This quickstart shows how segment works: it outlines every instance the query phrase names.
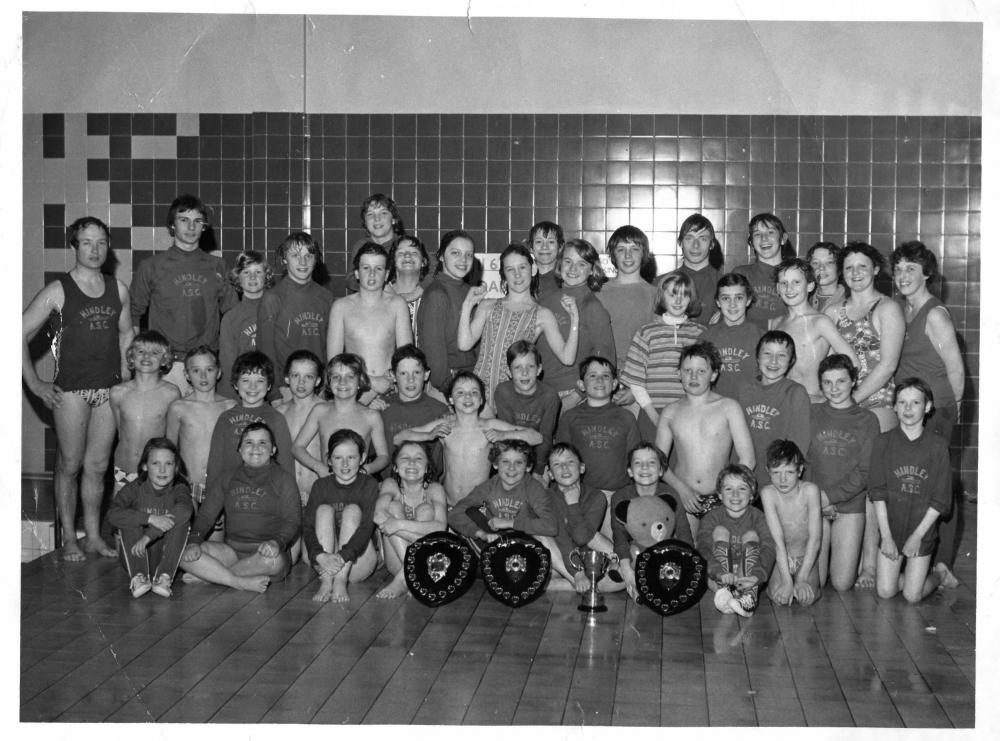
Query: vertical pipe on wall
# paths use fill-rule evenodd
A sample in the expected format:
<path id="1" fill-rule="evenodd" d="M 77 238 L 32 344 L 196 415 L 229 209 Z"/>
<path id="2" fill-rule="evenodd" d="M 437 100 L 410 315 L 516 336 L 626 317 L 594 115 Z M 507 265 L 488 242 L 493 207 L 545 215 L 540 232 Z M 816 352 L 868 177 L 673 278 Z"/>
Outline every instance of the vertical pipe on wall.
<path id="1" fill-rule="evenodd" d="M 311 153 L 310 122 L 307 104 L 307 82 L 306 77 L 308 67 L 307 63 L 308 43 L 307 37 L 309 20 L 307 15 L 303 15 L 303 33 L 302 88 L 303 142 L 303 161 L 302 204 L 302 230 L 311 232 Z"/>

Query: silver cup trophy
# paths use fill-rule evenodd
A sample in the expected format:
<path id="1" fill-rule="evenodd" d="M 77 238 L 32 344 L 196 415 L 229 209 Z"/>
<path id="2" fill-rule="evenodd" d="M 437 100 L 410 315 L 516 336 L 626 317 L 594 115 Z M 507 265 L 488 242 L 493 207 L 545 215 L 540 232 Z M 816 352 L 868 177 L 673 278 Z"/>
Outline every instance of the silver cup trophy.
<path id="1" fill-rule="evenodd" d="M 579 612 L 595 613 L 607 611 L 604 596 L 598 589 L 598 583 L 605 575 L 612 561 L 617 561 L 617 557 L 586 548 L 577 548 L 570 552 L 570 561 L 572 565 L 583 572 L 590 582 L 589 588 L 583 593 L 581 603 L 578 607 Z"/>

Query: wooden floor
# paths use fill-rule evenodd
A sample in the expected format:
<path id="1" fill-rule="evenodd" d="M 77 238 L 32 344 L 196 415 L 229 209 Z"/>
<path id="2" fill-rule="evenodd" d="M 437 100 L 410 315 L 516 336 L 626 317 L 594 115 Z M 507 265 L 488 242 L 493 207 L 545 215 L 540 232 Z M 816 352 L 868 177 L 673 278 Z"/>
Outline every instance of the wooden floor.
<path id="1" fill-rule="evenodd" d="M 963 585 L 915 606 L 877 599 L 871 591 L 838 594 L 828 589 L 813 608 L 774 608 L 766 598 L 751 619 L 717 613 L 709 598 L 687 613 L 665 619 L 616 595 L 608 598 L 610 609 L 589 626 L 574 594 L 547 594 L 523 609 L 510 609 L 490 598 L 480 581 L 457 602 L 435 610 L 407 598 L 384 602 L 373 598 L 384 572 L 353 588 L 350 606 L 320 605 L 310 600 L 317 584 L 304 565 L 262 595 L 177 583 L 171 601 L 150 594 L 134 601 L 127 592 L 125 574 L 116 561 L 104 559 L 69 565 L 51 555 L 22 566 L 20 720 L 26 721 L 298 723 L 607 725 L 972 727 L 974 723 L 975 641 L 975 505 L 967 506 L 966 533 L 955 570 Z"/>

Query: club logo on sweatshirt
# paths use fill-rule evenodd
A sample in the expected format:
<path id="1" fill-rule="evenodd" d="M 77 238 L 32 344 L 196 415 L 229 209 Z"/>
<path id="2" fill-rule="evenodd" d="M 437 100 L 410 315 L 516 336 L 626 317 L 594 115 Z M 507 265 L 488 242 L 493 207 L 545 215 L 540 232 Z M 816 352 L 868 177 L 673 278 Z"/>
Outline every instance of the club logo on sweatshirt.
<path id="1" fill-rule="evenodd" d="M 921 494 L 921 482 L 929 478 L 927 470 L 917 465 L 904 465 L 898 467 L 893 470 L 893 474 L 896 478 L 899 485 L 900 492 L 907 494 Z"/>
<path id="2" fill-rule="evenodd" d="M 748 418 L 749 426 L 750 430 L 771 430 L 771 420 L 780 415 L 780 410 L 767 404 L 762 403 L 745 407 L 745 411 Z"/>
<path id="3" fill-rule="evenodd" d="M 857 438 L 852 432 L 841 430 L 832 429 L 830 430 L 823 430 L 817 433 L 816 438 L 821 447 L 821 455 L 831 457 L 847 457 L 851 455 L 853 450 L 857 450 Z"/>

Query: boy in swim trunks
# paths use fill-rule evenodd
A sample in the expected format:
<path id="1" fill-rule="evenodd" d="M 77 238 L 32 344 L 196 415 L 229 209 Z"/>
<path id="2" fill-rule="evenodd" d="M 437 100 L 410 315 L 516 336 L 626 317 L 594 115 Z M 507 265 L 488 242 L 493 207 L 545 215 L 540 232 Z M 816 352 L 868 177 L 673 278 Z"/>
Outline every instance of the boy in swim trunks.
<path id="1" fill-rule="evenodd" d="M 766 520 L 774 542 L 775 552 L 775 567 L 768 586 L 768 596 L 778 605 L 790 605 L 795 600 L 807 607 L 820 597 L 819 576 L 817 561 L 821 539 L 821 511 L 820 492 L 816 484 L 801 479 L 805 463 L 804 456 L 795 443 L 785 440 L 776 440 L 767 449 L 767 469 L 772 481 L 760 491 Z"/>
<path id="2" fill-rule="evenodd" d="M 740 463 L 752 468 L 755 463 L 753 444 L 742 410 L 737 401 L 718 394 L 711 388 L 719 374 L 721 359 L 714 346 L 706 342 L 698 342 L 682 349 L 678 369 L 685 397 L 664 407 L 657 430 L 656 445 L 667 456 L 674 450 L 676 458 L 674 465 L 666 470 L 663 480 L 675 490 L 687 515 L 692 534 L 697 538 L 700 518 L 719 502 L 714 485 L 718 472 L 729 460 L 734 449 Z"/>
<path id="3" fill-rule="evenodd" d="M 323 365 L 319 358 L 310 350 L 302 349 L 289 354 L 284 371 L 284 382 L 290 393 L 290 398 L 274 402 L 273 406 L 286 420 L 293 442 L 301 430 L 309 414 L 316 405 L 322 403 L 319 392 L 323 385 Z M 318 477 L 312 469 L 296 460 L 295 465 L 295 475 L 303 508 L 307 502 L 309 492 Z M 318 459 L 322 457 L 320 440 L 317 435 L 307 446 L 309 453 Z"/>
<path id="4" fill-rule="evenodd" d="M 165 337 L 155 330 L 147 330 L 136 335 L 126 352 L 126 359 L 134 377 L 129 381 L 113 386 L 110 391 L 110 403 L 118 431 L 119 440 L 114 459 L 114 493 L 118 492 L 124 485 L 138 477 L 138 467 L 142 452 L 149 438 L 165 436 L 168 410 L 172 402 L 180 398 L 179 388 L 163 378 L 173 363 L 170 348 Z"/>
<path id="5" fill-rule="evenodd" d="M 189 475 L 192 496 L 195 502 L 202 502 L 207 478 L 207 472 L 212 430 L 221 414 L 236 405 L 236 401 L 225 397 L 217 392 L 217 385 L 222 373 L 216 352 L 204 344 L 188 352 L 184 361 L 186 378 L 192 389 L 192 394 L 185 398 L 180 398 L 171 403 L 167 411 L 166 426 L 166 437 L 177 445 Z"/>

